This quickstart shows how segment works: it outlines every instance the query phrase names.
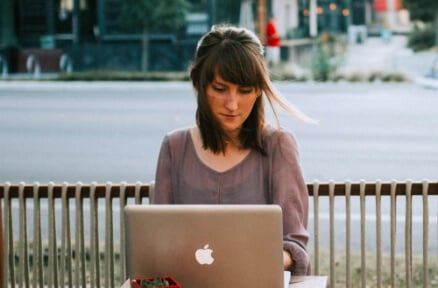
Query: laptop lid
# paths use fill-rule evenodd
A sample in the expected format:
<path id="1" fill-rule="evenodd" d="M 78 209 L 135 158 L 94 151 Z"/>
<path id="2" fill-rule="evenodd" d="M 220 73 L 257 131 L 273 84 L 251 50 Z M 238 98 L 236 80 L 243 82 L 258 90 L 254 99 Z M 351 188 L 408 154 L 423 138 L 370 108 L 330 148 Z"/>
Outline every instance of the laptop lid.
<path id="1" fill-rule="evenodd" d="M 185 288 L 218 288 L 229 287 L 250 288 L 283 287 L 282 232 L 282 218 L 281 207 L 274 205 L 126 205 L 125 210 L 127 266 L 130 279 L 134 279 L 161 276 L 171 276 Z"/>

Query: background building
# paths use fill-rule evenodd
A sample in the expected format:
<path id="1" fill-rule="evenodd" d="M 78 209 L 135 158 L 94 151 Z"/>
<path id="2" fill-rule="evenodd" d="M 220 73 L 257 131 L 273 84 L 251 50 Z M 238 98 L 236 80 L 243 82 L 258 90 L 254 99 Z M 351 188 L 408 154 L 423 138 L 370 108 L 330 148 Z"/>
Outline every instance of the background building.
<path id="1" fill-rule="evenodd" d="M 141 67 L 143 31 L 126 28 L 120 16 L 121 6 L 124 0 L 1 0 L 0 5 L 0 53 L 3 67 L 6 62 L 10 73 L 26 72 L 30 69 L 35 69 L 35 63 L 29 63 L 29 57 L 33 54 L 42 72 L 55 72 L 66 69 L 69 64 L 76 71 L 95 69 L 108 69 L 132 71 L 141 71 Z M 222 22 L 244 25 L 254 30 L 262 36 L 267 13 L 272 12 L 276 15 L 279 32 L 283 40 L 308 39 L 317 37 L 323 33 L 347 34 L 353 42 L 363 41 L 369 33 L 378 33 L 382 27 L 396 31 L 408 18 L 402 7 L 401 0 L 219 0 L 187 0 L 191 5 L 183 27 L 176 29 L 150 31 L 147 62 L 149 71 L 157 71 L 186 70 L 200 35 L 206 32 L 212 24 Z"/>

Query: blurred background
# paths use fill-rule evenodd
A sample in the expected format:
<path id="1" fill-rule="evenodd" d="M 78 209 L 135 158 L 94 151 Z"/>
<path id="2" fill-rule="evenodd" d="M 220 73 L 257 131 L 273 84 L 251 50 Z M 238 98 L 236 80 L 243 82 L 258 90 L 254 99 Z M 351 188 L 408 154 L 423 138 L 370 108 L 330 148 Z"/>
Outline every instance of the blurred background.
<path id="1" fill-rule="evenodd" d="M 320 66 L 331 66 L 329 72 L 320 71 L 316 78 L 325 79 L 341 64 L 332 64 L 344 54 L 349 44 L 362 45 L 371 37 L 383 43 L 391 43 L 396 35 L 403 35 L 411 52 L 428 51 L 438 44 L 438 1 L 434 0 L 1 0 L 0 5 L 0 67 L 3 77 L 9 74 L 34 72 L 41 73 L 99 70 L 110 70 L 140 72 L 151 71 L 186 71 L 193 54 L 198 39 L 212 24 L 225 22 L 246 27 L 255 31 L 261 39 L 265 39 L 264 29 L 269 12 L 274 14 L 281 39 L 281 62 L 289 64 L 290 73 L 301 74 L 316 63 L 309 63 L 317 46 L 321 41 L 333 44 L 321 61 L 319 70 L 328 69 Z"/>

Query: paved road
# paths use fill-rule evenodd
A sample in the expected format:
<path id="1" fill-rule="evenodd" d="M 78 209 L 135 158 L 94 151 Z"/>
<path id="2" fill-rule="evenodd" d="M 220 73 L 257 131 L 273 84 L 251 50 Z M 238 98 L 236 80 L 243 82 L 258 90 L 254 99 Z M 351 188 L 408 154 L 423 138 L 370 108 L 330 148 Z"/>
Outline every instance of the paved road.
<path id="1" fill-rule="evenodd" d="M 195 100 L 189 83 L 95 83 L 91 84 L 77 83 L 45 83 L 39 84 L 13 82 L 0 84 L 0 182 L 35 181 L 103 182 L 108 181 L 151 181 L 154 177 L 155 163 L 161 139 L 166 132 L 179 127 L 193 124 L 193 117 Z M 310 125 L 302 123 L 281 112 L 281 124 L 296 134 L 300 147 L 304 171 L 307 180 L 350 180 L 436 179 L 438 172 L 438 119 L 436 112 L 438 97 L 436 91 L 423 89 L 411 84 L 276 84 L 280 91 L 299 108 L 319 121 L 319 125 Z M 273 121 L 272 112 L 268 118 Z"/>
<path id="2" fill-rule="evenodd" d="M 190 83 L 54 83 L 2 82 L 0 86 L 0 182 L 49 182 L 91 182 L 148 181 L 153 180 L 158 150 L 162 137 L 167 131 L 194 123 L 195 101 Z M 299 108 L 319 121 L 319 125 L 309 125 L 293 119 L 281 111 L 280 120 L 283 126 L 294 131 L 299 143 L 304 174 L 307 181 L 318 179 L 322 181 L 367 180 L 438 180 L 438 119 L 436 108 L 438 104 L 438 95 L 436 91 L 423 89 L 412 84 L 360 84 L 338 83 L 317 84 L 301 83 L 277 83 L 278 89 Z M 431 215 L 438 215 L 436 202 L 431 202 Z M 431 239 L 438 239 L 435 229 L 431 234 Z M 431 224 L 436 227 L 437 218 L 433 216 Z M 272 113 L 268 112 L 268 120 L 273 121 Z"/>

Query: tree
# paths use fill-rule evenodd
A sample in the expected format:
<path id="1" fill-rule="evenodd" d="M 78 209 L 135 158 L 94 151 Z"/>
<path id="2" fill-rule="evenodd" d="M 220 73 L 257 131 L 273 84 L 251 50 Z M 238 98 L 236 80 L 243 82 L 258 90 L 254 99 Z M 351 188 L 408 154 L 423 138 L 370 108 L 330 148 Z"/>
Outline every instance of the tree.
<path id="1" fill-rule="evenodd" d="M 410 14 L 412 20 L 418 20 L 429 23 L 435 23 L 435 44 L 438 48 L 438 0 L 404 0 L 403 3 L 405 7 L 409 10 Z"/>
<path id="2" fill-rule="evenodd" d="M 142 71 L 147 71 L 148 45 L 149 33 L 152 31 L 174 31 L 183 26 L 190 7 L 188 0 L 124 0 L 121 9 L 121 20 L 125 26 L 143 34 Z"/>
<path id="3" fill-rule="evenodd" d="M 8 47 L 17 45 L 17 40 L 14 28 L 15 17 L 14 16 L 14 1 L 10 0 L 2 0 L 2 3 L 0 3 L 0 46 Z"/>
<path id="4" fill-rule="evenodd" d="M 438 10 L 438 1 L 434 0 L 404 0 L 403 5 L 409 10 L 411 19 L 414 20 L 420 20 L 424 22 L 429 22 L 433 21 L 436 16 L 436 14 Z"/>

